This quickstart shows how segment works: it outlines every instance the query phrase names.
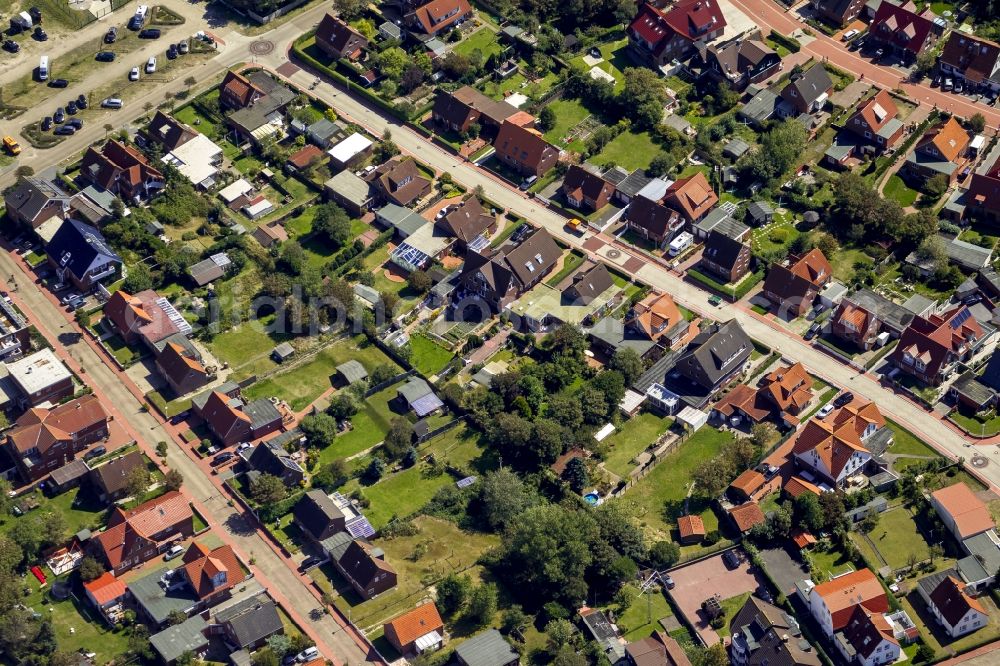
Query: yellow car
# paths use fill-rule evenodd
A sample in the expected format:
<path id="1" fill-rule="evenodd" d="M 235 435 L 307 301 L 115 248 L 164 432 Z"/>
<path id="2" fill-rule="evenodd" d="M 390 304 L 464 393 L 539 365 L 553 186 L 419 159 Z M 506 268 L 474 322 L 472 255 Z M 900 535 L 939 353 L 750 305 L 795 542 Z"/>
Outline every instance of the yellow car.
<path id="1" fill-rule="evenodd" d="M 6 150 L 13 155 L 17 155 L 21 153 L 21 148 L 18 142 L 12 137 L 8 135 L 3 137 L 3 145 Z"/>

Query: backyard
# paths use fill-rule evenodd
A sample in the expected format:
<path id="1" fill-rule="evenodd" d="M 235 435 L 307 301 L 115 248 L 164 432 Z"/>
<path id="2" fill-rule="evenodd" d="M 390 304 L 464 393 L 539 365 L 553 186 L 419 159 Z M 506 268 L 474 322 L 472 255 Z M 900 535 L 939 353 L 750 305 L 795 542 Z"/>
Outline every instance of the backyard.
<path id="1" fill-rule="evenodd" d="M 640 640 L 648 636 L 655 630 L 662 630 L 659 620 L 673 615 L 670 605 L 661 589 L 655 586 L 643 594 L 635 585 L 629 585 L 623 588 L 632 600 L 630 606 L 617 618 L 617 624 L 623 636 L 629 641 Z"/>
<path id="2" fill-rule="evenodd" d="M 571 130 L 581 123 L 590 113 L 580 100 L 569 98 L 555 100 L 547 106 L 555 113 L 555 123 L 551 130 L 545 133 L 545 139 L 554 144 L 565 147 L 573 142 L 566 140 Z"/>
<path id="3" fill-rule="evenodd" d="M 599 154 L 591 159 L 592 163 L 599 164 L 613 163 L 628 170 L 643 169 L 648 168 L 654 157 L 660 152 L 660 148 L 647 131 L 638 133 L 628 130 L 620 134 L 605 146 Z"/>
<path id="4" fill-rule="evenodd" d="M 356 414 L 351 419 L 351 429 L 337 436 L 332 444 L 324 449 L 320 455 L 320 463 L 325 464 L 335 459 L 353 456 L 380 443 L 388 432 L 390 423 L 395 414 L 389 406 L 389 402 L 396 397 L 398 384 L 367 397 Z"/>
<path id="5" fill-rule="evenodd" d="M 488 59 L 493 55 L 499 54 L 503 49 L 499 43 L 497 35 L 490 27 L 485 27 L 478 30 L 465 38 L 453 48 L 453 52 L 470 57 L 474 52 L 480 51 L 483 61 Z"/>
<path id="6" fill-rule="evenodd" d="M 438 344 L 425 335 L 417 333 L 410 338 L 410 346 L 412 355 L 410 360 L 416 370 L 427 376 L 436 375 L 450 362 L 454 355 L 451 351 Z"/>
<path id="7" fill-rule="evenodd" d="M 911 188 L 904 182 L 900 176 L 895 174 L 890 177 L 883 190 L 885 197 L 896 201 L 901 205 L 905 207 L 913 205 L 920 193 Z"/>
<path id="8" fill-rule="evenodd" d="M 604 463 L 605 468 L 622 478 L 626 478 L 635 466 L 632 461 L 634 457 L 643 451 L 669 429 L 673 422 L 670 418 L 662 418 L 650 412 L 644 412 L 623 423 L 615 433 L 601 443 L 607 446 L 608 450 Z"/>
<path id="9" fill-rule="evenodd" d="M 919 530 L 915 519 L 907 508 L 895 508 L 880 514 L 876 527 L 866 535 L 860 532 L 852 532 L 852 537 L 858 547 L 868 558 L 871 562 L 881 566 L 887 565 L 897 570 L 909 567 L 908 558 L 915 557 L 918 563 L 930 557 L 930 547 Z M 948 566 L 954 561 L 939 556 L 935 561 L 936 568 L 940 569 Z"/>

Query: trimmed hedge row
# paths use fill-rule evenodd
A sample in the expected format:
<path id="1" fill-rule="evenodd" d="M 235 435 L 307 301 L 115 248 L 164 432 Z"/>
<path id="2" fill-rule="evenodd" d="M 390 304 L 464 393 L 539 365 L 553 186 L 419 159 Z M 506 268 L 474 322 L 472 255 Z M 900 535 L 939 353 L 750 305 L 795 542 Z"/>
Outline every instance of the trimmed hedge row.
<path id="1" fill-rule="evenodd" d="M 796 39 L 782 35 L 773 30 L 771 30 L 768 37 L 775 42 L 783 46 L 793 53 L 798 53 L 801 49 L 801 44 Z"/>
<path id="2" fill-rule="evenodd" d="M 696 269 L 692 268 L 687 270 L 687 276 L 702 284 L 704 286 L 723 295 L 735 302 L 744 296 L 764 278 L 764 271 L 758 270 L 742 280 L 737 287 L 723 284 Z"/>

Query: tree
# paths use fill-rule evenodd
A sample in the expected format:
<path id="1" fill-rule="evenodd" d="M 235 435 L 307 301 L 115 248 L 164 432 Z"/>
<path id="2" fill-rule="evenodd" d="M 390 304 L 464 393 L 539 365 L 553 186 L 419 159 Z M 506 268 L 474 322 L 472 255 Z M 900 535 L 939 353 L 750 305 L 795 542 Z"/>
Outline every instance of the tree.
<path id="1" fill-rule="evenodd" d="M 914 73 L 920 78 L 926 77 L 933 69 L 936 66 L 938 54 L 934 49 L 923 49 L 916 57 L 914 65 Z"/>
<path id="2" fill-rule="evenodd" d="M 419 294 L 426 294 L 433 285 L 431 278 L 425 271 L 419 270 L 411 272 L 408 277 L 407 280 L 409 287 Z"/>
<path id="3" fill-rule="evenodd" d="M 667 100 L 666 86 L 663 79 L 652 70 L 644 67 L 629 67 L 622 72 L 624 83 L 623 88 L 619 95 L 619 102 L 626 111 L 631 114 L 632 120 L 640 126 L 646 128 L 651 128 L 658 124 L 663 117 L 664 105 Z"/>
<path id="4" fill-rule="evenodd" d="M 252 655 L 252 666 L 280 666 L 280 659 L 269 647 L 265 647 L 258 650 Z"/>
<path id="5" fill-rule="evenodd" d="M 609 365 L 610 369 L 618 372 L 622 375 L 625 385 L 631 385 L 642 373 L 644 369 L 642 360 L 638 353 L 633 349 L 629 347 L 625 347 L 616 351 L 613 356 Z"/>
<path id="6" fill-rule="evenodd" d="M 377 33 L 377 30 L 374 22 L 368 19 L 363 18 L 352 21 L 350 25 L 367 39 L 370 41 L 374 40 Z"/>
<path id="7" fill-rule="evenodd" d="M 734 469 L 728 460 L 721 456 L 704 461 L 693 471 L 692 478 L 704 497 L 713 498 L 721 494 L 729 484 L 734 475 Z"/>
<path id="8" fill-rule="evenodd" d="M 775 181 L 781 176 L 799 159 L 806 145 L 807 134 L 803 125 L 795 119 L 788 119 L 776 125 L 763 136 L 760 148 L 740 159 L 739 169 L 751 180 L 759 180 L 768 183 Z"/>
<path id="9" fill-rule="evenodd" d="M 175 491 L 181 489 L 183 482 L 183 476 L 177 469 L 171 469 L 167 471 L 164 480 L 165 487 L 169 491 Z"/>
<path id="10" fill-rule="evenodd" d="M 929 554 L 930 563 L 933 565 L 936 559 L 943 557 L 944 553 L 944 548 L 940 543 L 936 543 L 931 545 L 928 552 Z"/>
<path id="11" fill-rule="evenodd" d="M 918 648 L 914 656 L 914 663 L 927 663 L 933 661 L 936 655 L 934 649 L 925 643 L 921 643 Z"/>
<path id="12" fill-rule="evenodd" d="M 367 3 L 363 0 L 334 0 L 334 7 L 340 16 L 346 21 L 351 21 L 360 18 L 363 14 Z"/>
<path id="13" fill-rule="evenodd" d="M 723 644 L 719 642 L 699 652 L 693 661 L 694 666 L 726 666 L 730 663 L 728 655 Z"/>
<path id="14" fill-rule="evenodd" d="M 468 576 L 459 576 L 451 571 L 437 586 L 437 606 L 444 616 L 453 616 L 462 608 L 468 597 L 471 586 L 471 582 Z"/>
<path id="15" fill-rule="evenodd" d="M 397 416 L 390 423 L 390 427 L 383 444 L 385 450 L 392 460 L 401 458 L 412 445 L 414 433 L 413 426 L 406 418 Z"/>
<path id="16" fill-rule="evenodd" d="M 105 573 L 105 569 L 103 565 L 92 556 L 88 555 L 81 560 L 79 570 L 81 578 L 85 583 L 96 579 Z"/>
<path id="17" fill-rule="evenodd" d="M 406 52 L 401 48 L 397 46 L 387 48 L 373 57 L 376 69 L 386 77 L 394 81 L 398 82 L 409 63 L 410 59 Z"/>
<path id="18" fill-rule="evenodd" d="M 545 626 L 544 630 L 547 638 L 547 647 L 550 652 L 555 652 L 568 644 L 573 635 L 573 627 L 568 620 L 562 618 L 558 618 L 549 621 Z"/>
<path id="19" fill-rule="evenodd" d="M 162 440 L 157 443 L 156 448 L 157 455 L 162 458 L 166 458 L 168 451 L 168 443 Z"/>
<path id="20" fill-rule="evenodd" d="M 338 431 L 337 419 L 327 413 L 320 413 L 306 416 L 302 419 L 299 426 L 306 437 L 309 446 L 319 448 L 325 448 L 333 443 Z M 341 393 L 338 397 L 350 398 L 347 394 Z"/>
<path id="21" fill-rule="evenodd" d="M 650 564 L 655 568 L 659 570 L 670 568 L 680 559 L 680 548 L 676 543 L 668 541 L 659 541 L 650 548 L 648 556 Z"/>
<path id="22" fill-rule="evenodd" d="M 257 504 L 261 506 L 266 506 L 275 504 L 286 498 L 287 494 L 287 488 L 279 477 L 265 473 L 258 476 L 250 482 L 250 498 Z"/>
<path id="23" fill-rule="evenodd" d="M 986 119 L 982 113 L 976 112 L 968 121 L 968 127 L 974 132 L 979 133 L 983 132 L 986 126 Z"/>
<path id="24" fill-rule="evenodd" d="M 370 378 L 372 385 L 375 386 L 387 381 L 397 375 L 399 371 L 395 366 L 385 363 L 383 363 L 375 366 L 371 373 Z"/>
<path id="25" fill-rule="evenodd" d="M 539 503 L 539 499 L 535 491 L 524 483 L 520 477 L 505 467 L 484 476 L 479 485 L 479 515 L 492 530 L 502 532 L 525 511 Z"/>
<path id="26" fill-rule="evenodd" d="M 128 649 L 128 653 L 143 660 L 150 660 L 153 656 L 153 651 L 149 639 L 149 631 L 145 624 L 137 624 L 132 627 L 127 643 Z"/>
<path id="27" fill-rule="evenodd" d="M 267 647 L 273 651 L 279 658 L 283 657 L 289 653 L 291 649 L 291 640 L 286 634 L 276 634 L 267 638 Z"/>
<path id="28" fill-rule="evenodd" d="M 477 627 L 481 627 L 491 622 L 497 611 L 498 601 L 498 593 L 497 586 L 491 583 L 485 583 L 476 587 L 470 596 L 465 616 Z"/>
<path id="29" fill-rule="evenodd" d="M 646 171 L 648 176 L 655 177 L 661 177 L 669 173 L 672 168 L 677 164 L 677 160 L 669 153 L 665 152 L 661 152 L 652 158 L 649 166 Z"/>
<path id="30" fill-rule="evenodd" d="M 339 206 L 333 203 L 328 203 L 317 207 L 313 222 L 313 230 L 327 239 L 335 249 L 342 247 L 351 239 L 351 223 L 348 214 Z"/>
<path id="31" fill-rule="evenodd" d="M 817 532 L 823 529 L 825 521 L 822 508 L 819 502 L 819 498 L 815 495 L 811 493 L 803 493 L 794 500 L 794 511 L 795 519 L 797 524 L 805 527 L 812 532 Z"/>
<path id="32" fill-rule="evenodd" d="M 915 552 L 910 552 L 906 557 L 906 563 L 908 571 L 912 571 L 916 565 L 918 561 L 918 557 Z"/>
<path id="33" fill-rule="evenodd" d="M 366 469 L 363 475 L 363 479 L 368 483 L 375 483 L 385 474 L 385 464 L 380 457 L 373 457 Z"/>
<path id="34" fill-rule="evenodd" d="M 169 612 L 166 618 L 166 622 L 167 626 L 173 626 L 178 625 L 186 621 L 188 618 L 187 614 L 182 610 L 178 609 L 174 609 Z"/>
<path id="35" fill-rule="evenodd" d="M 755 424 L 751 427 L 751 440 L 756 447 L 762 451 L 772 442 L 777 435 L 777 428 L 770 422 L 763 421 Z"/>
<path id="36" fill-rule="evenodd" d="M 563 477 L 569 485 L 572 491 L 578 494 L 582 492 L 586 488 L 590 481 L 589 474 L 584 460 L 580 457 L 574 457 L 569 461 L 564 472 Z"/>
<path id="37" fill-rule="evenodd" d="M 543 131 L 548 132 L 554 128 L 557 120 L 554 110 L 549 105 L 542 108 L 539 114 L 538 119 L 539 128 Z"/>
<path id="38" fill-rule="evenodd" d="M 143 263 L 138 263 L 133 265 L 129 269 L 129 273 L 122 284 L 123 290 L 132 294 L 153 288 L 153 283 L 152 276 L 147 266 Z"/>
<path id="39" fill-rule="evenodd" d="M 314 475 L 312 481 L 313 485 L 321 487 L 326 490 L 332 490 L 346 483 L 350 477 L 346 464 L 343 459 L 337 459 L 323 466 L 318 473 Z"/>
<path id="40" fill-rule="evenodd" d="M 125 480 L 124 489 L 128 496 L 138 500 L 146 493 L 149 488 L 151 481 L 151 477 L 149 471 L 144 464 L 129 470 Z"/>
<path id="41" fill-rule="evenodd" d="M 874 513 L 868 513 L 860 523 L 860 527 L 861 531 L 867 534 L 872 532 L 878 526 L 878 516 Z"/>
<path id="42" fill-rule="evenodd" d="M 937 174 L 926 180 L 923 189 L 927 196 L 935 200 L 940 198 L 946 191 L 949 185 L 949 179 L 943 174 Z"/>
<path id="43" fill-rule="evenodd" d="M 522 629 L 526 626 L 530 619 L 523 611 L 521 607 L 515 604 L 504 611 L 501 622 L 500 628 L 505 634 L 520 633 Z"/>

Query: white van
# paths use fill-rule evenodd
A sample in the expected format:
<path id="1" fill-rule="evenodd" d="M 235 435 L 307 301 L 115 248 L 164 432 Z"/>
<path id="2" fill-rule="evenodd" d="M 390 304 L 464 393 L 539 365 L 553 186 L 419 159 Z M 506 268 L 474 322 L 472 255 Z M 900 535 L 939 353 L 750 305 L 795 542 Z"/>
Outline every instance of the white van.
<path id="1" fill-rule="evenodd" d="M 38 81 L 47 81 L 49 72 L 48 67 L 49 60 L 48 56 L 44 55 L 40 57 L 38 69 Z"/>
<path id="2" fill-rule="evenodd" d="M 145 70 L 147 74 L 153 74 L 156 70 L 156 56 L 151 56 L 146 63 Z"/>
<path id="3" fill-rule="evenodd" d="M 693 244 L 694 238 L 692 234 L 688 232 L 683 232 L 672 240 L 669 245 L 669 256 L 677 256 Z"/>
<path id="4" fill-rule="evenodd" d="M 145 22 L 149 8 L 145 5 L 139 5 L 133 17 L 129 20 L 128 27 L 133 30 L 137 30 L 141 28 Z"/>

